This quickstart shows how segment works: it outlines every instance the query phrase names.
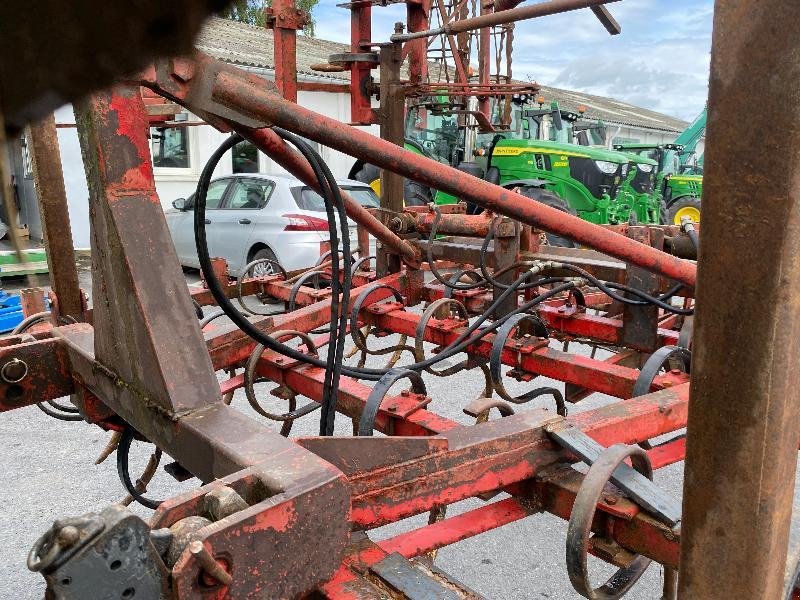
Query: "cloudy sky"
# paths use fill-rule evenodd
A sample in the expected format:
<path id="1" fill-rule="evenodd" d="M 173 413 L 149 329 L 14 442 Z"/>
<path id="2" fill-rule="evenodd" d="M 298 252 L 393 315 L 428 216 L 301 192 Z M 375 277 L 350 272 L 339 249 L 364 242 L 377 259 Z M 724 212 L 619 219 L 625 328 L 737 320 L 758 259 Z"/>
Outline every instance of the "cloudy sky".
<path id="1" fill-rule="evenodd" d="M 622 35 L 610 37 L 590 11 L 586 10 L 517 23 L 515 32 L 513 74 L 516 79 L 532 79 L 542 84 L 612 97 L 690 121 L 701 111 L 706 101 L 713 4 L 712 0 L 625 0 L 608 6 L 622 27 Z M 336 7 L 337 0 L 321 0 L 314 12 L 318 37 L 349 43 L 349 18 L 346 10 Z M 373 40 L 387 40 L 394 22 L 404 20 L 405 6 L 398 4 L 373 9 Z"/>

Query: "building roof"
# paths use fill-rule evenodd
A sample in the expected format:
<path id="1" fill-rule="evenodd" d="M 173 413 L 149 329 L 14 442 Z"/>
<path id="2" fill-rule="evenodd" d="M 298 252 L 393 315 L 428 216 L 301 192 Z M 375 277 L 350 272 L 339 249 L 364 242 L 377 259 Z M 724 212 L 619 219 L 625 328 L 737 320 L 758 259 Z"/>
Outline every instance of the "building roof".
<path id="1" fill-rule="evenodd" d="M 223 61 L 243 66 L 264 70 L 274 69 L 273 50 L 273 34 L 271 30 L 225 19 L 213 17 L 208 20 L 197 39 L 196 46 L 199 50 Z M 576 112 L 580 104 L 586 107 L 586 118 L 599 119 L 609 123 L 662 131 L 681 132 L 689 125 L 685 121 L 611 98 L 541 85 L 541 93 L 548 103 L 555 99 L 563 109 Z M 301 35 L 297 35 L 297 74 L 343 81 L 349 81 L 350 72 L 319 72 L 311 69 L 312 64 L 327 63 L 329 55 L 349 51 L 349 46 L 335 42 Z"/>

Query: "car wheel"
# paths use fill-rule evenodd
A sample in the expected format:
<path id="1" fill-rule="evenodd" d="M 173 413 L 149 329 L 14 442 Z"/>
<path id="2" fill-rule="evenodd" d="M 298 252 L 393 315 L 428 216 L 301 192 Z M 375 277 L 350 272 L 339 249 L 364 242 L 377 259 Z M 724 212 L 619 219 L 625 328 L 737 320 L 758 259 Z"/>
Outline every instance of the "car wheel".
<path id="1" fill-rule="evenodd" d="M 253 277 L 258 277 L 270 275 L 278 273 L 281 270 L 278 268 L 279 262 L 275 254 L 268 248 L 262 248 L 254 254 L 251 261 L 262 260 L 266 260 L 273 261 L 275 264 L 268 262 L 261 263 L 254 266 L 252 270 Z"/>
<path id="2" fill-rule="evenodd" d="M 517 190 L 520 194 L 535 201 L 572 215 L 577 217 L 577 212 L 569 206 L 566 201 L 556 194 L 542 188 L 527 187 Z M 576 243 L 569 239 L 558 235 L 547 232 L 545 235 L 548 245 L 560 247 L 564 247 L 573 248 L 578 247 Z"/>
<path id="3" fill-rule="evenodd" d="M 700 205 L 700 199 L 690 196 L 686 196 L 678 199 L 670 205 L 668 223 L 676 225 L 681 225 L 681 218 L 688 217 L 695 223 L 699 223 L 701 210 Z"/>

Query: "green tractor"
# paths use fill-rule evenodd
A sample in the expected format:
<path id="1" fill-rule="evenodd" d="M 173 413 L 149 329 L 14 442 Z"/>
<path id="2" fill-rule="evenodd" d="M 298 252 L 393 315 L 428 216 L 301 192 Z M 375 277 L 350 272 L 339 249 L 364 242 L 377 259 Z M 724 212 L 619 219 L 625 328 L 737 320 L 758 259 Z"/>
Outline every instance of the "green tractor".
<path id="1" fill-rule="evenodd" d="M 695 158 L 695 151 L 704 133 L 707 113 L 705 108 L 691 125 L 679 135 L 674 143 L 666 144 L 652 144 L 630 143 L 614 145 L 617 150 L 657 160 L 658 166 L 655 182 L 655 191 L 667 211 L 667 223 L 679 225 L 684 217 L 688 217 L 694 222 L 700 221 L 703 174 L 703 157 Z"/>
<path id="2" fill-rule="evenodd" d="M 479 133 L 476 129 L 461 125 L 469 111 L 437 98 L 409 106 L 406 122 L 406 148 L 507 188 L 518 190 L 522 195 L 597 224 L 621 223 L 633 220 L 640 223 L 660 223 L 664 213 L 654 193 L 656 161 L 636 153 L 625 154 L 600 146 L 605 140 L 605 126 L 600 122 L 582 122 L 580 114 L 560 110 L 556 102 L 545 108 L 529 109 L 524 101 L 517 103 L 510 128 L 491 133 Z M 425 190 L 423 186 L 407 181 L 405 199 L 407 205 L 434 201 L 438 204 L 455 203 L 458 199 L 442 192 Z M 379 169 L 367 163 L 356 162 L 349 177 L 371 184 L 379 192 Z M 551 244 L 572 246 L 570 241 L 547 234 Z"/>
<path id="3" fill-rule="evenodd" d="M 495 134 L 490 142 L 482 147 L 486 165 L 485 178 L 504 187 L 517 188 L 524 195 L 597 224 L 621 223 L 633 220 L 640 223 L 660 223 L 663 211 L 654 194 L 656 162 L 648 157 L 609 150 L 601 145 L 605 138 L 605 126 L 600 122 L 582 122 L 580 114 L 560 110 L 555 102 L 547 108 L 529 109 L 523 107 L 517 112 L 516 121 L 509 132 Z"/>

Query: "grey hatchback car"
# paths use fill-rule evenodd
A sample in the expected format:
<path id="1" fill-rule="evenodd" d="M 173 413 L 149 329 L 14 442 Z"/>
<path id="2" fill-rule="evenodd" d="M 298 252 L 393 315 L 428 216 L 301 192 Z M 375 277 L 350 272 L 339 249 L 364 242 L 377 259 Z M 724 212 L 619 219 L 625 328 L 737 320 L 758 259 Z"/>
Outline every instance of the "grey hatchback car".
<path id="1" fill-rule="evenodd" d="M 250 261 L 263 258 L 275 260 L 287 271 L 309 268 L 315 264 L 321 253 L 322 243 L 329 240 L 328 222 L 323 199 L 318 193 L 297 179 L 287 176 L 247 173 L 220 177 L 211 182 L 208 189 L 206 212 L 206 230 L 210 255 L 225 258 L 231 275 L 237 276 Z M 194 194 L 186 198 L 179 198 L 172 203 L 173 208 L 165 211 L 167 222 L 181 265 L 199 269 L 193 226 Z M 362 205 L 369 208 L 379 207 L 379 200 L 372 188 L 358 181 L 344 180 L 336 183 Z M 352 249 L 356 247 L 356 224 L 348 220 Z"/>

